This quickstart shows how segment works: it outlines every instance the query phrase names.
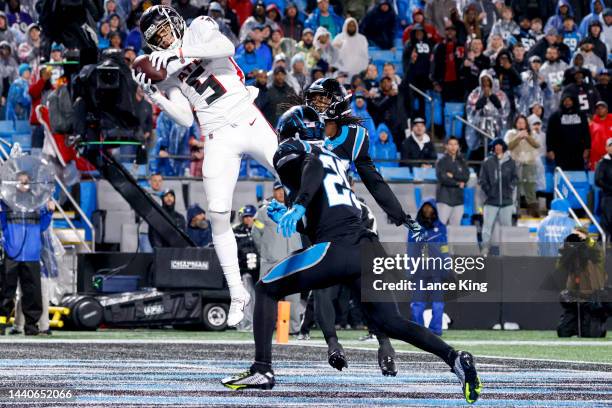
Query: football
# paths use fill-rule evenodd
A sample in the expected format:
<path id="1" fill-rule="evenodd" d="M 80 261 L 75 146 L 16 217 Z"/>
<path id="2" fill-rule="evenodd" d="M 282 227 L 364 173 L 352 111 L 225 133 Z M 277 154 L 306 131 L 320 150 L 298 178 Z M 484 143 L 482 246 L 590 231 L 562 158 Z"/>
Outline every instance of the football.
<path id="1" fill-rule="evenodd" d="M 136 58 L 133 63 L 132 68 L 138 73 L 143 72 L 147 78 L 151 79 L 152 83 L 157 83 L 162 81 L 166 79 L 167 75 L 167 71 L 164 67 L 158 70 L 152 65 L 148 55 L 141 55 Z"/>

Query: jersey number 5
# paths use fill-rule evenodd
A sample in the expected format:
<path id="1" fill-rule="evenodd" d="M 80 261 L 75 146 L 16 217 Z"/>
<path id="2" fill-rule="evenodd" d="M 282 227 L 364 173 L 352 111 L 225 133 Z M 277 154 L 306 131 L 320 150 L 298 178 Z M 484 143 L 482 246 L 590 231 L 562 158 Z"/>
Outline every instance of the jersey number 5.
<path id="1" fill-rule="evenodd" d="M 201 95 L 206 95 L 205 100 L 206 104 L 210 105 L 226 93 L 225 89 L 219 81 L 212 75 L 209 76 L 202 82 L 199 77 L 203 74 L 204 68 L 200 65 L 185 79 L 185 83 L 195 89 L 196 92 Z"/>
<path id="2" fill-rule="evenodd" d="M 357 205 L 357 200 L 349 185 L 345 172 L 339 162 L 339 159 L 333 156 L 325 154 L 320 154 L 319 157 L 325 169 L 326 174 L 323 181 L 324 187 L 328 200 L 329 208 L 338 205 L 346 205 L 359 208 Z"/>

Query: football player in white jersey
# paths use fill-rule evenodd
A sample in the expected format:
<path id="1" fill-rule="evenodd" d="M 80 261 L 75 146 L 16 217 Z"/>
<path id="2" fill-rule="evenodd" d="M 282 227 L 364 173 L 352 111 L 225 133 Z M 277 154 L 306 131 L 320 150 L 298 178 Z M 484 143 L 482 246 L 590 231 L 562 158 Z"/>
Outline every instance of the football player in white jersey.
<path id="1" fill-rule="evenodd" d="M 203 178 L 205 192 L 208 203 L 208 214 L 212 224 L 213 243 L 230 290 L 231 302 L 228 318 L 228 325 L 235 326 L 242 320 L 244 307 L 251 299 L 242 285 L 238 262 L 236 241 L 230 223 L 230 214 L 234 189 L 238 178 L 242 154 L 248 154 L 273 172 L 272 158 L 277 148 L 277 135 L 253 102 L 257 95 L 257 88 L 245 86 L 243 73 L 232 58 L 235 50 L 230 40 L 219 31 L 217 23 L 208 16 L 197 17 L 188 28 L 181 16 L 171 7 L 158 5 L 149 8 L 140 18 L 140 29 L 147 44 L 153 51 L 149 57 L 151 62 L 157 69 L 166 68 L 167 78 L 153 86 L 144 73 L 134 73 L 134 78 L 148 95 L 150 99 L 182 126 L 192 126 L 194 111 L 206 139 L 204 149 Z"/>

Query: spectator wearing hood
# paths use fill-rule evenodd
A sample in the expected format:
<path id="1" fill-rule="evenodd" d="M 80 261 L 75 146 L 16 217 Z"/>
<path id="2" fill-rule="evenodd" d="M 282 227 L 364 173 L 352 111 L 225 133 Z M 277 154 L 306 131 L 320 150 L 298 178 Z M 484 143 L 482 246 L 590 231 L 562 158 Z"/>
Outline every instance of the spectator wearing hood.
<path id="1" fill-rule="evenodd" d="M 602 15 L 605 9 L 606 5 L 603 0 L 590 0 L 590 13 L 585 16 L 580 23 L 578 31 L 582 38 L 586 37 L 588 34 L 590 24 L 595 21 L 602 21 Z"/>
<path id="2" fill-rule="evenodd" d="M 601 207 L 602 209 L 602 225 L 608 236 L 608 237 L 612 237 L 612 138 L 609 138 L 606 142 L 606 153 L 596 166 L 595 177 L 595 185 L 602 189 Z"/>
<path id="3" fill-rule="evenodd" d="M 185 217 L 175 210 L 176 196 L 174 190 L 170 189 L 164 191 L 161 196 L 162 204 L 162 208 L 170 218 L 173 224 L 181 230 L 186 232 L 186 224 Z M 158 233 L 155 229 L 149 226 L 148 237 L 152 248 L 164 248 L 172 246 L 165 240 L 162 234 Z"/>
<path id="4" fill-rule="evenodd" d="M 335 37 L 332 44 L 338 51 L 338 59 L 335 66 L 340 70 L 347 73 L 349 77 L 356 75 L 367 68 L 369 59 L 368 50 L 368 42 L 366 37 L 358 32 L 358 23 L 355 18 L 349 17 L 344 22 L 342 32 Z"/>
<path id="5" fill-rule="evenodd" d="M 226 36 L 232 43 L 236 47 L 239 43 L 238 38 L 236 34 L 230 25 L 232 20 L 226 18 L 225 13 L 225 9 L 218 1 L 214 1 L 209 4 L 208 9 L 207 15 L 213 19 L 217 23 L 220 32 Z"/>
<path id="6" fill-rule="evenodd" d="M 352 115 L 362 120 L 361 125 L 363 127 L 367 130 L 371 143 L 372 143 L 372 139 L 376 138 L 377 136 L 376 128 L 372 117 L 368 111 L 368 107 L 367 100 L 362 91 L 356 91 L 354 94 L 353 100 L 351 103 L 351 109 Z"/>
<path id="7" fill-rule="evenodd" d="M 497 137 L 501 137 L 506 130 L 511 108 L 507 95 L 500 89 L 498 84 L 489 71 L 482 71 L 479 80 L 479 86 L 470 93 L 467 99 L 466 111 L 468 119 L 471 123 L 486 131 L 490 134 L 493 133 Z M 470 150 L 475 150 L 482 145 L 482 136 L 475 133 L 471 128 L 466 130 L 466 141 Z"/>
<path id="8" fill-rule="evenodd" d="M 7 3 L 7 15 L 9 27 L 13 27 L 17 30 L 24 34 L 27 32 L 27 28 L 34 22 L 32 16 L 25 10 L 21 7 L 20 0 L 9 0 Z"/>
<path id="9" fill-rule="evenodd" d="M 563 92 L 559 110 L 551 114 L 547 128 L 546 144 L 548 149 L 547 156 L 565 171 L 584 170 L 590 154 L 589 150 L 591 145 L 588 123 L 586 116 L 580 112 L 579 107 L 578 96 L 574 93 L 568 90 Z"/>
<path id="10" fill-rule="evenodd" d="M 579 108 L 580 112 L 588 116 L 590 116 L 595 110 L 595 104 L 600 100 L 600 96 L 593 84 L 588 70 L 573 67 L 566 71 L 568 82 L 564 90 L 571 93 L 576 94 L 579 102 Z"/>
<path id="11" fill-rule="evenodd" d="M 454 25 L 450 24 L 446 27 L 445 34 L 445 39 L 440 43 L 436 45 L 433 51 L 431 78 L 435 92 L 442 92 L 442 98 L 444 102 L 463 102 L 465 94 L 465 89 L 460 79 L 460 70 L 463 63 L 464 55 L 464 47 L 457 42 L 457 30 Z"/>
<path id="12" fill-rule="evenodd" d="M 421 90 L 426 91 L 431 89 L 431 81 L 429 77 L 431 69 L 431 53 L 433 49 L 433 42 L 428 38 L 424 29 L 420 24 L 414 24 L 410 33 L 410 39 L 405 45 L 402 57 L 403 70 L 406 79 L 402 88 L 406 100 L 412 100 L 411 96 L 418 99 L 419 109 L 417 115 L 423 117 L 426 105 L 425 100 L 422 96 L 413 92 L 408 85 L 412 84 Z M 410 104 L 411 107 L 415 104 Z"/>
<path id="13" fill-rule="evenodd" d="M 322 60 L 331 67 L 336 65 L 338 58 L 338 50 L 332 45 L 330 32 L 324 27 L 322 26 L 316 29 L 314 37 L 314 46 L 316 53 L 317 63 Z"/>
<path id="14" fill-rule="evenodd" d="M 281 26 L 283 30 L 284 36 L 294 39 L 296 41 L 300 41 L 302 36 L 302 32 L 304 28 L 304 24 L 299 13 L 297 6 L 293 3 L 288 3 L 286 7 L 284 16 L 281 21 Z"/>
<path id="15" fill-rule="evenodd" d="M 607 103 L 603 101 L 598 101 L 596 104 L 595 113 L 590 121 L 589 126 L 591 141 L 591 145 L 589 165 L 589 170 L 594 170 L 597 163 L 606 153 L 606 143 L 608 139 L 612 138 L 612 114 L 609 113 L 609 108 Z"/>
<path id="16" fill-rule="evenodd" d="M 210 223 L 206 218 L 206 212 L 197 204 L 188 208 L 187 213 L 187 234 L 199 248 L 209 246 L 212 242 L 212 232 Z"/>
<path id="17" fill-rule="evenodd" d="M 602 40 L 602 33 L 603 27 L 602 23 L 598 20 L 593 20 L 589 25 L 587 35 L 584 39 L 591 42 L 593 45 L 593 52 L 605 63 L 608 59 L 608 50 L 605 43 Z"/>
<path id="18" fill-rule="evenodd" d="M 425 252 L 428 258 L 434 260 L 441 259 L 441 261 L 433 263 L 440 265 L 449 257 L 447 231 L 446 227 L 439 219 L 435 200 L 429 199 L 424 201 L 417 213 L 416 221 L 423 227 L 418 241 L 408 233 L 408 255 L 412 257 L 422 257 Z M 424 291 L 416 290 L 411 303 L 411 320 L 424 327 L 423 314 L 427 305 L 431 303 L 432 315 L 429 325 L 429 329 L 438 336 L 442 336 L 442 331 L 444 308 L 444 297 L 442 291 Z M 416 277 L 417 288 L 435 283 L 441 283 L 445 280 L 447 273 L 443 267 L 435 268 L 420 268 L 415 271 L 413 281 Z"/>
<path id="19" fill-rule="evenodd" d="M 576 54 L 581 54 L 584 60 L 583 64 L 584 68 L 590 69 L 590 76 L 594 77 L 600 69 L 605 67 L 605 63 L 595 54 L 594 49 L 595 44 L 593 40 L 588 38 L 580 42 L 580 50 Z M 577 56 L 575 54 L 574 58 Z"/>
<path id="20" fill-rule="evenodd" d="M 274 69 L 279 66 L 284 68 L 286 72 L 286 76 L 285 81 L 293 90 L 296 95 L 301 95 L 302 89 L 299 83 L 295 77 L 291 73 L 290 67 L 287 66 L 287 59 L 285 54 L 281 53 L 276 55 L 274 59 L 274 63 L 272 69 L 268 73 L 268 86 L 272 85 L 274 78 Z"/>
<path id="21" fill-rule="evenodd" d="M 19 76 L 10 86 L 7 97 L 6 115 L 6 119 L 13 121 L 29 119 L 31 106 L 31 98 L 28 91 L 29 89 L 29 82 L 31 75 L 31 67 L 27 64 L 23 63 L 18 67 Z"/>
<path id="22" fill-rule="evenodd" d="M 368 107 L 376 124 L 385 123 L 389 128 L 393 136 L 393 140 L 397 145 L 403 140 L 406 121 L 402 102 L 398 95 L 397 91 L 393 87 L 393 80 L 388 77 L 382 77 L 380 84 L 380 95 L 374 98 L 371 98 Z"/>
<path id="23" fill-rule="evenodd" d="M 421 118 L 415 118 L 412 122 L 412 130 L 406 130 L 406 136 L 401 145 L 401 160 L 424 160 L 431 161 L 436 160 L 437 154 L 434 146 L 429 136 L 426 132 L 425 121 Z M 400 166 L 411 167 L 432 167 L 432 163 L 411 163 L 401 163 Z"/>
<path id="24" fill-rule="evenodd" d="M 522 44 L 527 53 L 536 43 L 537 39 L 531 30 L 531 21 L 528 16 L 522 14 L 519 18 L 519 32 L 514 38 L 513 42 L 516 44 Z"/>
<path id="25" fill-rule="evenodd" d="M 123 21 L 127 18 L 127 14 L 125 10 L 119 5 L 118 5 L 116 0 L 104 0 L 104 12 L 103 19 L 106 19 L 111 15 L 116 13 L 120 15 Z"/>
<path id="26" fill-rule="evenodd" d="M 535 55 L 529 58 L 528 69 L 521 73 L 521 84 L 517 90 L 516 95 L 516 104 L 517 112 L 526 116 L 530 114 L 530 109 L 535 102 L 543 106 L 545 101 L 552 97 L 552 92 L 547 83 L 544 77 L 541 73 L 542 62 L 539 56 Z"/>
<path id="27" fill-rule="evenodd" d="M 425 32 L 427 38 L 431 44 L 436 44 L 442 40 L 442 38 L 435 27 L 435 26 L 426 22 L 424 13 L 422 9 L 418 7 L 414 7 L 412 15 L 412 19 L 413 23 L 404 30 L 402 36 L 402 43 L 404 44 L 412 38 L 411 33 L 418 24 Z"/>
<path id="28" fill-rule="evenodd" d="M 508 130 L 503 139 L 507 143 L 511 156 L 517 165 L 518 177 L 519 198 L 523 195 L 531 216 L 536 217 L 540 216 L 538 209 L 538 202 L 536 196 L 536 191 L 538 171 L 538 163 L 540 159 L 539 149 L 540 145 L 532 133 L 526 116 L 522 115 L 517 115 L 515 119 L 513 128 Z"/>
<path id="29" fill-rule="evenodd" d="M 314 31 L 317 31 L 319 27 L 324 27 L 330 34 L 333 37 L 342 31 L 344 19 L 340 16 L 336 14 L 329 4 L 329 0 L 317 0 L 317 7 L 310 15 L 304 23 L 305 28 L 309 28 Z"/>
<path id="30" fill-rule="evenodd" d="M 512 222 L 512 215 L 514 211 L 514 189 L 517 185 L 518 177 L 516 165 L 509 152 L 506 143 L 501 139 L 495 139 L 491 145 L 492 154 L 484 161 L 480 171 L 479 182 L 482 190 L 486 196 L 483 215 L 482 241 L 485 255 L 487 253 L 491 238 L 493 229 L 497 222 L 501 226 L 510 226 Z"/>
<path id="31" fill-rule="evenodd" d="M 507 50 L 502 50 L 497 56 L 495 62 L 494 70 L 499 83 L 500 90 L 503 91 L 509 100 L 512 112 L 515 110 L 515 88 L 522 84 L 521 78 L 519 73 L 512 63 L 512 54 Z"/>
<path id="32" fill-rule="evenodd" d="M 150 161 L 151 172 L 160 173 L 165 176 L 183 176 L 186 170 L 189 166 L 189 161 L 185 159 L 170 158 L 169 156 L 190 156 L 189 141 L 192 136 L 199 139 L 199 129 L 195 121 L 191 127 L 180 126 L 167 113 L 161 112 L 157 119 L 156 127 L 157 139 L 154 151 L 154 155 L 159 157 Z"/>
<path id="33" fill-rule="evenodd" d="M 258 0 L 254 3 L 253 10 L 253 14 L 245 20 L 240 29 L 239 38 L 241 42 L 258 26 L 261 31 L 261 27 L 268 26 L 273 30 L 278 28 L 278 25 L 267 17 L 266 14 L 265 4 L 263 0 Z M 260 42 L 264 39 L 259 39 Z"/>
<path id="34" fill-rule="evenodd" d="M 26 41 L 20 44 L 17 51 L 17 55 L 20 62 L 22 62 L 37 66 L 42 56 L 43 58 L 41 47 L 42 43 L 40 26 L 33 23 L 28 27 L 26 35 Z"/>
<path id="35" fill-rule="evenodd" d="M 184 19 L 187 26 L 196 18 L 202 14 L 199 8 L 191 4 L 190 0 L 178 0 L 173 2 L 172 7 L 177 11 L 180 16 Z"/>
<path id="36" fill-rule="evenodd" d="M 7 42 L 3 40 L 0 44 L 0 83 L 1 97 L 2 99 L 0 105 L 5 106 L 11 82 L 12 83 L 18 76 L 18 65 L 12 54 L 12 46 Z"/>
<path id="37" fill-rule="evenodd" d="M 546 51 L 546 59 L 539 72 L 544 79 L 552 93 L 552 96 L 545 107 L 549 108 L 549 111 L 555 111 L 559 105 L 560 99 L 562 92 L 562 85 L 564 73 L 568 66 L 566 62 L 560 59 L 559 48 L 555 46 L 550 46 Z"/>
<path id="38" fill-rule="evenodd" d="M 456 0 L 425 0 L 425 19 L 429 22 L 434 25 L 438 33 L 444 33 L 446 28 L 446 22 L 451 13 L 451 10 L 456 8 L 457 4 Z"/>
<path id="39" fill-rule="evenodd" d="M 502 10 L 502 14 L 500 19 L 496 21 L 491 30 L 491 35 L 500 35 L 507 44 L 511 44 L 514 39 L 521 31 L 518 25 L 513 19 L 514 15 L 513 16 L 512 8 L 508 7 L 504 7 Z"/>
<path id="40" fill-rule="evenodd" d="M 608 69 L 602 68 L 598 73 L 597 77 L 597 81 L 595 86 L 597 90 L 600 95 L 600 99 L 607 103 L 610 107 L 612 104 L 612 85 L 610 82 L 610 73 Z"/>
<path id="41" fill-rule="evenodd" d="M 370 145 L 370 155 L 377 167 L 398 167 L 397 158 L 397 148 L 391 137 L 391 133 L 386 124 L 382 123 L 377 126 L 377 138 L 374 139 Z M 376 161 L 378 160 L 394 160 L 392 161 Z"/>
<path id="42" fill-rule="evenodd" d="M 460 151 L 459 141 L 456 137 L 452 136 L 447 139 L 445 149 L 445 154 L 435 163 L 437 183 L 436 188 L 436 198 L 438 205 L 440 220 L 444 225 L 460 225 L 464 212 L 464 190 L 470 175 L 468 166 L 463 156 Z"/>
<path id="43" fill-rule="evenodd" d="M 565 0 L 559 0 L 555 9 L 555 12 L 547 21 L 544 28 L 544 32 L 548 32 L 550 28 L 555 28 L 559 33 L 563 28 L 563 22 L 566 16 L 574 16 L 574 11 L 572 6 L 569 1 Z"/>
<path id="44" fill-rule="evenodd" d="M 299 89 L 298 95 L 301 95 L 303 91 L 310 85 L 308 72 L 306 66 L 304 55 L 302 53 L 298 53 L 291 58 L 290 68 L 289 72 L 295 79 L 298 85 Z"/>
<path id="45" fill-rule="evenodd" d="M 371 8 L 360 23 L 360 32 L 364 34 L 369 41 L 381 49 L 386 50 L 394 48 L 395 33 L 397 16 L 389 0 L 378 0 L 376 5 Z"/>
<path id="46" fill-rule="evenodd" d="M 559 251 L 568 235 L 570 235 L 576 226 L 576 222 L 569 216 L 569 205 L 568 201 L 562 198 L 556 198 L 551 203 L 551 207 L 547 216 L 543 219 L 538 227 L 537 233 L 538 241 L 538 251 L 540 256 L 554 257 L 558 256 Z"/>
<path id="47" fill-rule="evenodd" d="M 612 53 L 612 8 L 608 7 L 604 11 L 602 19 L 602 34 L 601 36 L 602 40 L 607 47 L 607 51 L 608 59 L 609 60 Z"/>

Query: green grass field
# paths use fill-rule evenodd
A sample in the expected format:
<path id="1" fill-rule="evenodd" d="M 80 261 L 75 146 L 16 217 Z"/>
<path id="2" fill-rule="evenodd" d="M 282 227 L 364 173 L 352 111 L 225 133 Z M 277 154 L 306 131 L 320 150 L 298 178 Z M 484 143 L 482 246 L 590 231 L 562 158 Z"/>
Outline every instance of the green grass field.
<path id="1" fill-rule="evenodd" d="M 488 331 L 450 330 L 445 332 L 443 338 L 456 348 L 468 350 L 477 355 L 488 356 L 592 362 L 612 364 L 612 340 L 607 338 L 599 339 L 559 339 L 554 331 Z M 75 332 L 56 330 L 50 340 L 93 340 L 101 343 L 106 340 L 117 341 L 125 340 L 132 341 L 140 340 L 170 342 L 174 340 L 185 341 L 252 341 L 252 333 L 232 331 L 220 332 L 188 331 L 165 329 L 154 330 L 146 329 L 127 330 L 119 329 L 101 329 L 96 332 Z M 338 332 L 340 341 L 347 347 L 368 348 L 377 348 L 377 342 L 371 341 L 364 342 L 357 340 L 366 332 L 362 331 L 344 330 Z M 323 335 L 318 331 L 311 331 L 311 341 L 301 342 L 290 339 L 290 344 L 313 345 L 323 345 Z M 418 351 L 418 349 L 394 340 L 395 349 L 403 351 Z M 0 340 L 10 342 L 18 339 L 11 336 Z M 45 337 L 37 337 L 36 341 L 44 341 Z"/>

